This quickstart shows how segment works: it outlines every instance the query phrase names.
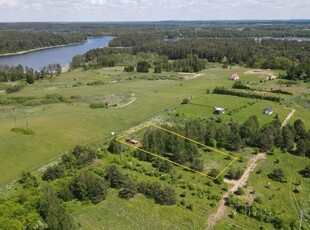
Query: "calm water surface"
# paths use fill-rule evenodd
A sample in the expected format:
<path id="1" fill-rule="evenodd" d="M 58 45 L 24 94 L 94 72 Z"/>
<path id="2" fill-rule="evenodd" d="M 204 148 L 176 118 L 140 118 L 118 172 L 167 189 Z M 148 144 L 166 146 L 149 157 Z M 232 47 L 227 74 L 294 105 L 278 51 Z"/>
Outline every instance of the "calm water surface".
<path id="1" fill-rule="evenodd" d="M 5 65 L 16 66 L 20 64 L 24 66 L 32 67 L 33 69 L 38 70 L 45 66 L 49 64 L 54 64 L 59 63 L 63 68 L 69 64 L 73 57 L 79 54 L 83 54 L 89 50 L 92 49 L 107 46 L 109 42 L 114 38 L 110 37 L 100 37 L 98 38 L 88 38 L 86 42 L 79 44 L 71 46 L 60 47 L 42 50 L 34 51 L 29 53 L 17 55 L 8 56 L 0 57 L 0 65 Z"/>

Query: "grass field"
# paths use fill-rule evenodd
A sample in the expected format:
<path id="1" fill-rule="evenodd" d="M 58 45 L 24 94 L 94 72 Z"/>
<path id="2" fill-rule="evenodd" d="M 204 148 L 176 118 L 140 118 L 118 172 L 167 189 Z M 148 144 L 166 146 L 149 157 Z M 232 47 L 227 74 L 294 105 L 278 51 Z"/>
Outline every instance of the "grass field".
<path id="1" fill-rule="evenodd" d="M 214 107 L 224 107 L 227 111 L 221 118 L 223 123 L 232 119 L 243 123 L 251 114 L 257 116 L 261 126 L 271 121 L 277 113 L 282 122 L 293 108 L 297 111 L 289 122 L 293 123 L 295 119 L 302 118 L 308 130 L 310 128 L 309 111 L 309 85 L 302 83 L 284 88 L 294 94 L 290 96 L 283 96 L 284 100 L 279 103 L 224 95 L 207 94 L 207 90 L 211 91 L 217 86 L 232 86 L 233 82 L 227 79 L 232 72 L 238 72 L 242 81 L 258 88 L 279 88 L 278 80 L 266 81 L 264 76 L 244 74 L 248 70 L 239 66 L 228 69 L 223 69 L 212 63 L 212 67 L 201 72 L 202 76 L 191 80 L 180 80 L 179 73 L 161 73 L 161 78 L 167 77 L 171 80 L 144 80 L 158 75 L 152 74 L 124 73 L 122 67 L 108 68 L 86 71 L 78 70 L 65 73 L 60 76 L 38 81 L 32 85 L 28 85 L 19 92 L 12 94 L 0 93 L 0 175 L 0 187 L 18 177 L 22 170 L 34 170 L 59 156 L 78 144 L 96 143 L 100 146 L 112 138 L 111 132 L 122 133 L 131 128 L 158 116 L 166 118 L 179 116 L 183 117 L 207 119 L 210 117 L 219 118 L 213 114 Z M 203 229 L 208 215 L 215 211 L 217 202 L 230 185 L 215 185 L 210 179 L 174 166 L 174 174 L 178 181 L 175 187 L 178 195 L 178 204 L 170 207 L 158 205 L 151 200 L 139 195 L 128 201 L 119 198 L 116 190 L 112 189 L 106 200 L 94 206 L 88 203 L 70 202 L 69 206 L 76 220 L 80 223 L 81 229 Z M 257 169 L 262 169 L 262 174 L 252 174 L 247 187 L 247 196 L 251 199 L 258 194 L 267 206 L 278 206 L 282 216 L 296 217 L 309 197 L 309 180 L 302 179 L 298 172 L 309 160 L 277 152 L 272 156 L 268 156 L 264 162 L 260 162 Z M 107 165 L 116 161 L 123 167 L 126 174 L 135 178 L 152 181 L 156 180 L 169 185 L 169 180 L 153 176 L 155 170 L 149 162 L 139 162 L 127 152 L 124 159 L 109 153 L 106 159 L 98 160 L 97 164 Z M 215 229 L 250 229 L 254 226 L 270 229 L 271 225 L 259 222 L 238 213 L 234 220 L 227 216 L 233 210 L 228 208 L 229 212 L 217 225 Z M 285 167 L 288 183 L 281 183 L 270 181 L 267 176 L 273 167 Z M 245 168 L 253 150 L 247 148 L 239 152 L 231 153 L 238 158 L 231 167 L 238 168 Z M 64 98 L 64 102 L 42 104 L 41 101 L 51 94 L 58 94 Z M 15 127 L 34 130 L 35 135 L 25 135 L 10 131 Z M 130 165 L 137 165 L 137 163 L 150 172 L 147 176 L 132 170 Z M 90 108 L 91 103 L 108 103 L 111 107 L 96 109 Z M 273 106 L 275 112 L 272 116 L 262 115 L 263 110 L 269 106 Z M 191 204 L 195 207 L 191 210 L 180 204 L 183 195 L 187 204 Z M 298 194 L 292 192 L 300 180 L 302 191 Z M 190 98 L 190 103 L 186 105 L 179 104 L 185 98 Z M 218 154 L 210 164 L 218 162 Z M 39 104 L 31 106 L 23 105 L 34 102 Z M 0 84 L 0 89 L 4 89 L 4 84 Z M 211 160 L 204 154 L 206 161 Z M 273 75 L 278 75 L 278 71 L 274 71 Z M 280 163 L 274 163 L 278 157 Z M 249 193 L 254 189 L 255 195 Z"/>
<path id="2" fill-rule="evenodd" d="M 216 86 L 229 86 L 234 83 L 226 77 L 233 72 L 238 72 L 242 80 L 264 85 L 266 82 L 259 83 L 263 76 L 247 75 L 243 73 L 247 70 L 238 66 L 232 69 L 212 68 L 201 71 L 202 77 L 191 80 L 139 80 L 140 77 L 148 74 L 130 74 L 122 72 L 122 67 L 116 67 L 97 70 L 82 71 L 78 70 L 66 73 L 58 77 L 42 80 L 26 87 L 21 91 L 10 95 L 4 94 L 0 95 L 0 100 L 8 100 L 12 97 L 32 97 L 32 100 L 40 100 L 48 94 L 60 94 L 70 103 L 49 104 L 37 106 L 25 106 L 15 103 L 0 106 L 0 143 L 1 147 L 0 160 L 4 166 L 0 168 L 0 185 L 7 183 L 18 175 L 21 171 L 34 169 L 66 151 L 78 143 L 88 143 L 102 140 L 110 136 L 111 131 L 119 132 L 125 130 L 157 115 L 164 115 L 164 110 L 168 109 L 183 116 L 208 118 L 213 115 L 213 106 L 225 107 L 229 110 L 241 107 L 240 111 L 230 115 L 226 114 L 221 117 L 225 120 L 235 119 L 241 122 L 253 114 L 257 115 L 261 124 L 271 121 L 273 116 L 266 116 L 262 114 L 262 110 L 269 105 L 273 106 L 282 121 L 291 110 L 284 108 L 286 105 L 267 101 L 258 101 L 253 106 L 247 104 L 254 100 L 223 95 L 206 95 L 206 89 L 212 90 Z M 295 117 L 304 119 L 305 123 L 309 125 L 308 116 L 309 108 L 300 106 L 289 100 L 287 106 L 297 109 Z M 90 103 L 102 101 L 126 106 L 106 109 L 93 109 L 89 108 Z M 27 124 L 36 134 L 32 136 L 26 136 L 9 131 L 14 127 L 27 128 Z M 191 103 L 180 107 L 180 103 L 185 97 L 192 98 Z M 170 76 L 179 77 L 177 73 L 162 73 L 161 76 Z M 90 86 L 86 83 L 100 81 L 104 84 Z M 70 100 L 71 96 L 80 96 L 78 100 Z M 269 84 L 276 84 L 276 80 L 267 82 Z"/>
<path id="3" fill-rule="evenodd" d="M 266 160 L 259 163 L 255 170 L 251 175 L 246 187 L 246 193 L 243 198 L 251 201 L 256 197 L 261 197 L 263 204 L 269 207 L 273 207 L 281 217 L 287 219 L 291 218 L 298 222 L 301 210 L 304 209 L 304 213 L 310 213 L 310 201 L 309 197 L 310 191 L 310 178 L 304 178 L 298 173 L 309 163 L 308 159 L 277 151 L 276 151 L 274 155 L 268 155 Z M 224 219 L 219 222 L 216 229 L 233 229 L 232 225 L 236 229 L 259 229 L 262 225 L 266 230 L 273 227 L 269 224 L 259 222 L 242 214 L 237 213 L 236 217 L 232 219 L 226 215 Z M 275 168 L 280 168 L 284 170 L 288 182 L 283 183 L 274 181 L 268 178 L 268 174 Z M 310 220 L 309 215 L 305 214 L 303 221 L 304 230 L 308 228 L 310 224 Z M 298 187 L 302 188 L 299 193 L 293 191 Z M 234 209 L 228 208 L 227 214 L 231 213 Z M 251 191 L 255 191 L 255 193 L 251 195 Z M 277 158 L 280 163 L 276 163 Z M 257 224 L 253 225 L 256 221 Z M 256 226 L 256 228 L 251 227 Z"/>

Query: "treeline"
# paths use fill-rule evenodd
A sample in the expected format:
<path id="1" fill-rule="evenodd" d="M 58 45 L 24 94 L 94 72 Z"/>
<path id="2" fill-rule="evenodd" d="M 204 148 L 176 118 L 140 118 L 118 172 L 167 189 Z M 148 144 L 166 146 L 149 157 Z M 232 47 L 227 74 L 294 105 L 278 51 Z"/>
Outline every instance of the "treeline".
<path id="1" fill-rule="evenodd" d="M 60 45 L 64 45 L 74 43 L 79 43 L 84 41 L 88 38 L 86 36 L 79 33 L 56 33 L 40 32 L 6 31 L 0 31 L 0 54 L 15 53 L 21 51 L 27 51 L 33 49 Z"/>
<path id="2" fill-rule="evenodd" d="M 139 36 L 134 42 L 130 43 L 131 39 L 134 35 L 124 34 L 117 37 L 110 42 L 110 46 L 132 47 L 134 53 L 143 52 L 154 52 L 159 54 L 168 56 L 169 59 L 180 59 L 184 58 L 189 54 L 195 54 L 202 58 L 206 59 L 211 62 L 214 61 L 222 61 L 223 57 L 227 57 L 228 63 L 243 63 L 250 67 L 258 66 L 259 65 L 267 68 L 288 69 L 293 64 L 291 63 L 297 60 L 302 61 L 309 58 L 310 42 L 306 41 L 299 42 L 297 41 L 283 41 L 279 40 L 265 39 L 258 43 L 252 38 L 240 38 L 236 39 L 230 38 L 195 38 L 183 39 L 176 41 L 165 41 L 156 37 L 146 39 L 141 37 L 146 35 Z"/>
<path id="3" fill-rule="evenodd" d="M 100 68 L 105 67 L 112 67 L 116 65 L 125 65 L 124 71 L 129 72 L 133 72 L 136 67 L 137 72 L 149 72 L 150 67 L 154 67 L 154 73 L 160 73 L 163 69 L 167 71 L 186 72 L 198 72 L 204 69 L 208 60 L 199 58 L 197 55 L 188 54 L 182 59 L 170 62 L 167 56 L 156 54 L 158 53 L 144 52 L 134 53 L 131 48 L 116 48 L 104 47 L 106 48 L 93 49 L 87 52 L 83 55 L 78 55 L 73 58 L 70 64 L 70 68 L 73 69 L 80 67 L 84 69 Z"/>
<path id="4" fill-rule="evenodd" d="M 267 100 L 271 101 L 280 102 L 282 98 L 275 96 L 261 94 L 251 93 L 252 92 L 237 91 L 225 88 L 226 87 L 215 87 L 214 91 L 213 89 L 213 94 L 218 94 L 231 95 L 241 97 L 250 98 Z M 234 87 L 244 87 L 239 85 L 238 85 Z M 279 92 L 280 91 L 276 92 L 279 93 Z"/>
<path id="5" fill-rule="evenodd" d="M 13 82 L 21 80 L 26 80 L 26 82 L 30 84 L 34 83 L 35 80 L 41 79 L 47 76 L 53 76 L 54 74 L 59 75 L 62 71 L 60 64 L 49 64 L 48 66 L 42 67 L 40 71 L 36 71 L 32 68 L 30 68 L 26 66 L 25 67 L 21 65 L 16 66 L 0 65 L 0 82 L 6 82 L 11 81 Z"/>
<path id="6" fill-rule="evenodd" d="M 293 21 L 167 21 L 157 22 L 107 23 L 100 22 L 96 23 L 80 22 L 82 23 L 46 23 L 42 22 L 5 23 L 0 23 L 0 30 L 42 31 L 57 32 L 77 32 L 93 36 L 96 35 L 110 35 L 117 36 L 121 34 L 144 33 L 160 33 L 168 37 L 230 37 L 276 37 L 280 38 L 287 37 L 310 37 L 309 26 L 309 22 L 302 20 L 299 21 L 295 20 Z"/>

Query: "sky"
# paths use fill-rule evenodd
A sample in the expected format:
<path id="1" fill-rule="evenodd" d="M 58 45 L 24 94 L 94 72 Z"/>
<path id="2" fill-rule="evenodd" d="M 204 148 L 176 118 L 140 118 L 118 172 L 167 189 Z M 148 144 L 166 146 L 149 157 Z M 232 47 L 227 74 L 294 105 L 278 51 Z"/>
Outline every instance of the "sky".
<path id="1" fill-rule="evenodd" d="M 310 19 L 310 0 L 0 0 L 0 22 L 16 22 L 57 21 L 55 22 L 72 21 L 151 21 L 174 20 L 258 20 L 281 19 Z"/>

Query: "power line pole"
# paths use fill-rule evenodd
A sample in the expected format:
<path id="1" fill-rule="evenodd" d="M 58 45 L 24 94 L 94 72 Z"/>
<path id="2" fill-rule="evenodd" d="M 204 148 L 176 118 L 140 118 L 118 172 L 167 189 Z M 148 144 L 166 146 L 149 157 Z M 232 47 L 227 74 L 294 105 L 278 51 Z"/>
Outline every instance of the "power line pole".
<path id="1" fill-rule="evenodd" d="M 302 225 L 303 211 L 305 210 L 301 209 L 299 223 L 299 230 L 301 230 L 302 226 Z"/>

